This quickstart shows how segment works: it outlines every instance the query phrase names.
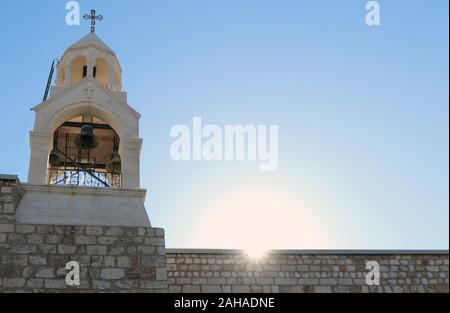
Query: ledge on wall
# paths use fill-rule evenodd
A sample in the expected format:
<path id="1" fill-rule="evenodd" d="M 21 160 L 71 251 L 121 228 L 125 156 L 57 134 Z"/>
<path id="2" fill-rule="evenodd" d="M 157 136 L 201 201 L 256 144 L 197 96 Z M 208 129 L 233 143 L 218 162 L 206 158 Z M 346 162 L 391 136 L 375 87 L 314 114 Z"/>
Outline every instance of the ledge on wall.
<path id="1" fill-rule="evenodd" d="M 16 175 L 0 174 L 0 181 L 5 181 L 16 182 L 20 182 L 20 180 L 18 176 Z"/>
<path id="2" fill-rule="evenodd" d="M 270 250 L 265 254 L 272 255 L 345 255 L 448 255 L 450 250 L 327 250 L 323 250 Z M 166 254 L 246 254 L 246 250 L 218 249 L 167 249 Z"/>

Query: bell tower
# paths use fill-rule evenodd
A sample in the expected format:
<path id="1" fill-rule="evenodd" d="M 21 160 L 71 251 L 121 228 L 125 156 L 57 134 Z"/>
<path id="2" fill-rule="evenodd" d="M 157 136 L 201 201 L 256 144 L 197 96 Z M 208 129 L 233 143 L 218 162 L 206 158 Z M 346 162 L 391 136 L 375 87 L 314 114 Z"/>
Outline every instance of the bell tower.
<path id="1" fill-rule="evenodd" d="M 22 223 L 117 226 L 151 226 L 144 207 L 144 202 L 146 191 L 140 188 L 140 154 L 142 142 L 139 135 L 139 121 L 141 116 L 127 102 L 127 94 L 122 89 L 122 69 L 115 52 L 104 43 L 95 33 L 95 21 L 103 19 L 93 12 L 84 19 L 91 19 L 91 32 L 67 49 L 57 63 L 55 84 L 51 87 L 49 98 L 34 108 L 36 114 L 34 128 L 30 135 L 31 152 L 29 169 L 28 182 L 24 187 L 26 192 L 17 213 L 17 220 Z"/>

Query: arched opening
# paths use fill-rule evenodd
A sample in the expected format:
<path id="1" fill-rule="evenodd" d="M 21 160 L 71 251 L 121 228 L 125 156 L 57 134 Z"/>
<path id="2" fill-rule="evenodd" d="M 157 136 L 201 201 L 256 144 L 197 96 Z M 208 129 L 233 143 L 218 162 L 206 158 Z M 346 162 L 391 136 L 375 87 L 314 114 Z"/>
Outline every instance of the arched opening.
<path id="1" fill-rule="evenodd" d="M 56 185 L 65 185 L 91 187 L 112 188 L 121 188 L 121 159 L 119 154 L 120 138 L 116 131 L 109 125 L 101 119 L 91 115 L 84 115 L 70 119 L 65 122 L 54 132 L 53 143 L 53 148 L 49 156 L 48 167 L 49 168 L 48 179 L 49 184 Z"/>
<path id="2" fill-rule="evenodd" d="M 88 71 L 87 65 L 86 58 L 82 56 L 77 56 L 72 62 L 72 74 L 71 85 L 73 85 L 77 83 L 87 76 L 87 69 Z"/>
<path id="3" fill-rule="evenodd" d="M 97 103 L 87 103 L 83 101 L 83 102 L 76 103 L 57 111 L 36 128 L 41 132 L 52 133 L 64 123 L 69 120 L 76 117 L 89 115 L 90 116 L 94 116 L 102 120 L 109 125 L 118 133 L 120 137 L 125 138 L 133 137 L 136 132 L 132 124 L 124 122 L 116 111 L 111 107 L 107 108 Z"/>
<path id="4" fill-rule="evenodd" d="M 96 75 L 93 76 L 105 87 L 108 87 L 109 78 L 108 71 L 108 63 L 102 58 L 97 58 L 96 61 Z"/>

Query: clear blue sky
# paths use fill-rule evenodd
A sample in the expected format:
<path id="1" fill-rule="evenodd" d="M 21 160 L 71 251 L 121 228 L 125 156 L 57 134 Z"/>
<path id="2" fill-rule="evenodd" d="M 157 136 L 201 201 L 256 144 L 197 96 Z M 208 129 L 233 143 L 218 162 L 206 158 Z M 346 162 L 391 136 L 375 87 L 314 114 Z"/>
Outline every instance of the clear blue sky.
<path id="1" fill-rule="evenodd" d="M 116 51 L 124 69 L 124 90 L 129 91 L 129 103 L 142 114 L 141 135 L 144 139 L 142 158 L 142 186 L 148 189 L 147 208 L 153 225 L 166 228 L 167 247 L 241 248 L 240 243 L 269 239 L 271 248 L 449 248 L 449 83 L 448 0 L 381 1 L 381 27 L 371 29 L 365 25 L 365 0 L 328 1 L 202 0 L 126 1 L 84 0 L 80 3 L 83 14 L 94 8 L 106 18 L 98 27 L 97 34 Z M 65 23 L 65 1 L 1 1 L 4 23 L 0 29 L 1 47 L 0 70 L 1 106 L 0 141 L 4 147 L 0 156 L 0 172 L 17 174 L 26 182 L 29 153 L 27 132 L 14 162 L 14 158 L 23 132 L 32 128 L 34 113 L 26 126 L 29 110 L 41 101 L 51 60 L 88 32 L 88 24 L 70 28 Z M 280 128 L 280 168 L 274 173 L 259 173 L 257 163 L 247 162 L 216 163 L 198 162 L 176 163 L 169 158 L 170 128 L 177 123 L 190 124 L 193 116 L 202 116 L 205 123 L 226 124 L 278 124 Z"/>

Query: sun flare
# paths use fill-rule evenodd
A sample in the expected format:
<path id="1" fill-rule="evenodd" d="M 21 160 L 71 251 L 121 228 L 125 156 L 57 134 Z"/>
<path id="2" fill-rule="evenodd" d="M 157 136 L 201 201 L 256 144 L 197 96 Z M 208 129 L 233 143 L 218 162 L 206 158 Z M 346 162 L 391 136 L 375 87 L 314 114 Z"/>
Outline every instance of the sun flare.
<path id="1" fill-rule="evenodd" d="M 245 184 L 247 185 L 236 186 L 229 192 L 218 193 L 216 197 L 212 197 L 209 203 L 205 203 L 204 215 L 199 219 L 195 232 L 190 240 L 190 244 L 198 247 L 232 249 L 243 249 L 250 258 L 262 258 L 269 250 L 280 249 L 305 249 L 324 246 L 326 228 L 320 222 L 320 218 L 314 215 L 312 211 L 293 194 L 281 188 L 275 189 L 271 186 Z"/>
<path id="2" fill-rule="evenodd" d="M 269 251 L 261 247 L 252 247 L 250 248 L 245 249 L 245 254 L 250 260 L 255 261 L 259 261 L 265 258 Z"/>

